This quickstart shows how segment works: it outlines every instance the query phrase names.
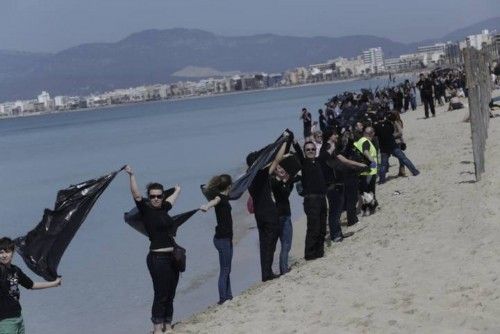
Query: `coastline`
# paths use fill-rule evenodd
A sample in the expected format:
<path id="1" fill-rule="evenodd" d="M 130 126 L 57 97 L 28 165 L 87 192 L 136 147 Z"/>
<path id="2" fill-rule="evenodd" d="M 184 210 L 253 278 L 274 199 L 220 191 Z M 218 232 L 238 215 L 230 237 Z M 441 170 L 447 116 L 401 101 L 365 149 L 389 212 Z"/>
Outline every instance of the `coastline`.
<path id="1" fill-rule="evenodd" d="M 363 81 L 367 80 L 388 78 L 389 74 L 382 74 L 384 75 L 374 76 L 367 78 L 358 77 L 332 81 L 327 81 L 286 86 L 272 87 L 262 89 L 228 92 L 224 93 L 207 95 L 187 96 L 160 100 L 144 101 L 133 103 L 114 104 L 103 106 L 87 108 L 79 108 L 71 110 L 66 110 L 58 111 L 54 110 L 30 113 L 25 115 L 7 116 L 0 116 L 0 121 L 28 117 L 35 117 L 56 114 L 67 114 L 75 112 L 86 112 L 105 111 L 108 109 L 113 109 L 121 107 L 159 103 L 166 103 L 179 101 L 200 99 L 246 94 L 270 91 L 275 91 L 298 88 L 313 86 L 331 85 L 349 82 Z M 413 76 L 417 74 L 414 70 L 410 72 L 403 72 L 394 74 L 393 76 Z"/>
<path id="2" fill-rule="evenodd" d="M 344 231 L 354 231 L 354 235 L 343 242 L 327 248 L 325 258 L 309 262 L 298 260 L 290 273 L 274 281 L 256 284 L 242 294 L 221 306 L 212 306 L 205 311 L 180 322 L 175 327 L 175 333 L 308 333 L 312 332 L 387 333 L 416 332 L 462 333 L 477 332 L 496 333 L 500 331 L 496 316 L 500 311 L 500 296 L 497 283 L 500 276 L 500 269 L 496 264 L 500 255 L 498 217 L 500 210 L 497 204 L 500 197 L 500 171 L 494 168 L 500 161 L 496 155 L 494 145 L 500 138 L 498 118 L 491 119 L 486 155 L 487 169 L 482 182 L 474 183 L 469 124 L 461 122 L 469 109 L 445 113 L 446 106 L 436 108 L 437 117 L 424 120 L 421 105 L 416 111 L 403 114 L 408 149 L 407 154 L 421 171 L 418 177 L 397 178 L 391 177 L 388 183 L 376 189 L 382 209 L 372 216 L 361 217 L 361 222 L 350 228 L 343 227 Z M 294 223 L 293 257 L 301 257 L 305 219 L 303 217 Z M 397 173 L 397 163 L 393 157 L 391 175 Z"/>

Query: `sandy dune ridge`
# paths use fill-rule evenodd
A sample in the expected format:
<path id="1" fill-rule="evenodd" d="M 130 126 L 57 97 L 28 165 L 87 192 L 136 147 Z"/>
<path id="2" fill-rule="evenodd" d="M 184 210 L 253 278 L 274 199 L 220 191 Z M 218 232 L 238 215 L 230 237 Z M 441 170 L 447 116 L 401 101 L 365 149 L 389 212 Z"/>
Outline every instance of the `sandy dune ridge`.
<path id="1" fill-rule="evenodd" d="M 445 112 L 445 107 L 437 107 L 437 118 L 423 119 L 423 110 L 420 106 L 416 111 L 403 114 L 405 137 L 408 147 L 407 154 L 421 172 L 418 177 L 394 178 L 378 188 L 378 198 L 382 208 L 375 215 L 361 218 L 361 222 L 345 231 L 354 231 L 355 235 L 328 248 L 324 258 L 309 262 L 300 261 L 289 274 L 277 280 L 257 285 L 222 306 L 215 306 L 176 325 L 175 333 L 456 333 L 500 333 L 500 204 L 500 151 L 496 146 L 500 141 L 500 117 L 491 120 L 486 155 L 486 171 L 481 182 L 475 183 L 469 123 L 462 123 L 467 110 Z M 295 223 L 294 248 L 296 257 L 302 255 L 304 219 Z M 392 166 L 389 175 L 397 175 L 397 159 L 391 158 Z"/>

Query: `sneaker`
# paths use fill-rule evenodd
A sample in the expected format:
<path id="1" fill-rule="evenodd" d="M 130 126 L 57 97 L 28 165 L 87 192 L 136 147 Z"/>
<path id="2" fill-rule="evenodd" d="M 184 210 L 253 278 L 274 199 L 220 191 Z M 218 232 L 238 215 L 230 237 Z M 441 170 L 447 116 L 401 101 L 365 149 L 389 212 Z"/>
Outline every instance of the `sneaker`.
<path id="1" fill-rule="evenodd" d="M 338 242 L 342 242 L 343 240 L 343 236 L 337 236 L 339 237 L 335 237 L 332 241 L 338 243 Z"/>

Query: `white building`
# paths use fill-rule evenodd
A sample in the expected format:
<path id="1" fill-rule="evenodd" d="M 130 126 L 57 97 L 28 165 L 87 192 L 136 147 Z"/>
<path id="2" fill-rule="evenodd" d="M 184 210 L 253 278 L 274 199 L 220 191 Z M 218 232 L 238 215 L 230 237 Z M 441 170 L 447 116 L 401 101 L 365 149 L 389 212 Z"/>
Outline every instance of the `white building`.
<path id="1" fill-rule="evenodd" d="M 51 100 L 50 95 L 48 92 L 44 91 L 39 95 L 38 96 L 38 103 L 43 104 L 45 110 L 49 110 L 53 108 L 54 106 L 54 102 L 55 101 Z"/>
<path id="2" fill-rule="evenodd" d="M 384 59 L 383 52 L 381 47 L 376 47 L 378 48 L 371 48 L 367 50 L 364 50 L 362 54 L 364 63 L 366 65 L 370 68 L 371 72 L 374 73 L 380 72 L 384 70 Z"/>
<path id="3" fill-rule="evenodd" d="M 488 30 L 483 30 L 481 34 L 473 35 L 468 36 L 466 39 L 466 45 L 478 49 L 476 50 L 481 50 L 482 48 L 483 43 L 490 44 L 491 42 L 491 37 Z"/>

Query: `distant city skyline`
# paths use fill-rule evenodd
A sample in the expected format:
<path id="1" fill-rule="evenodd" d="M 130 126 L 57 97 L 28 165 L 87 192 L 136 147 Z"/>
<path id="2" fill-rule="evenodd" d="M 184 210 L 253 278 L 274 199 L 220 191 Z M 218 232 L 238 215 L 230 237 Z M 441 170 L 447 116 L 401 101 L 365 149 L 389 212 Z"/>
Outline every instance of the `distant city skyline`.
<path id="1" fill-rule="evenodd" d="M 443 36 L 454 30 L 500 15 L 500 7 L 497 0 L 449 0 L 435 1 L 427 0 L 413 1 L 387 0 L 380 1 L 364 0 L 343 0 L 339 1 L 319 0 L 255 0 L 251 1 L 233 0 L 148 0 L 144 1 L 130 0 L 88 0 L 84 1 L 68 0 L 1 0 L 0 5 L 0 49 L 42 52 L 55 52 L 84 43 L 103 42 L 115 42 L 132 33 L 148 29 L 196 28 L 227 36 L 268 33 L 298 36 L 322 36 L 335 37 L 364 34 L 385 37 L 400 42 L 413 42 Z"/>

